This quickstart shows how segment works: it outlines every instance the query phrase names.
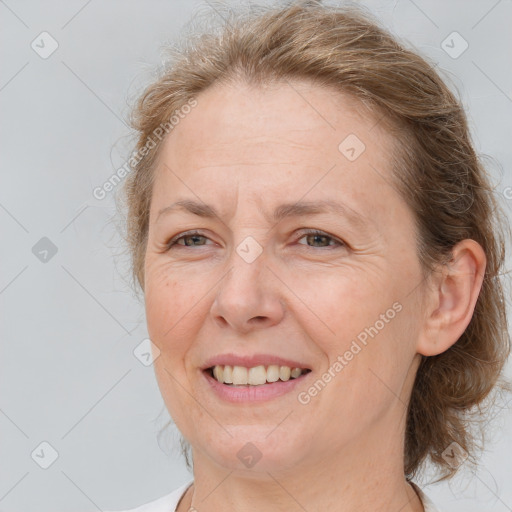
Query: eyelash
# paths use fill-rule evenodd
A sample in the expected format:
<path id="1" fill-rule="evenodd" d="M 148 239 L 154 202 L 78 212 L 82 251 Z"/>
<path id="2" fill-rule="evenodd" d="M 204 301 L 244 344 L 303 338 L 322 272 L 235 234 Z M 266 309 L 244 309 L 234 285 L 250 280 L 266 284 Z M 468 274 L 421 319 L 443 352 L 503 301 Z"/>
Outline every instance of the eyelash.
<path id="1" fill-rule="evenodd" d="M 171 250 L 175 245 L 180 245 L 184 248 L 194 246 L 189 246 L 178 244 L 176 243 L 182 239 L 194 236 L 200 236 L 206 238 L 208 238 L 199 231 L 194 230 L 186 232 L 176 237 L 171 238 L 165 245 L 167 250 Z M 328 238 L 336 243 L 338 247 L 343 247 L 347 245 L 345 243 L 326 233 L 322 231 L 314 229 L 305 229 L 298 240 L 299 240 L 308 235 L 315 235 Z M 326 247 L 316 247 L 318 249 L 326 249 L 330 248 L 333 249 L 337 246 L 328 246 Z M 309 246 L 314 249 L 315 247 Z"/>

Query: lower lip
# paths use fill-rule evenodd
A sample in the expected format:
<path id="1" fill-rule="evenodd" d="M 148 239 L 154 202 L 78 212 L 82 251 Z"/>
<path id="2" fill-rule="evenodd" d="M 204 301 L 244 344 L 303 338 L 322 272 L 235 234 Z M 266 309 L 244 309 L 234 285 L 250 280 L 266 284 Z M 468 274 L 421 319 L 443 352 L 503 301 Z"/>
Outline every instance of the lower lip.
<path id="1" fill-rule="evenodd" d="M 219 382 L 209 374 L 209 371 L 203 369 L 202 373 L 208 383 L 219 398 L 226 401 L 236 403 L 263 402 L 286 394 L 290 392 L 308 376 L 312 372 L 309 372 L 298 377 L 287 381 L 278 381 L 261 385 L 253 386 L 240 386 L 226 385 Z"/>

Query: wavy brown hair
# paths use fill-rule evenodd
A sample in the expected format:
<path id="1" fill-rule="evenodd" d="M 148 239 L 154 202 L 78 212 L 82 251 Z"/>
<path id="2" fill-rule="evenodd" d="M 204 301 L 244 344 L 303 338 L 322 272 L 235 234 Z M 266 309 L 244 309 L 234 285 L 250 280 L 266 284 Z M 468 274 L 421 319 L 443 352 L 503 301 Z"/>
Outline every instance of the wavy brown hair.
<path id="1" fill-rule="evenodd" d="M 222 12 L 209 14 L 222 23 L 197 32 L 193 30 L 180 45 L 171 49 L 171 58 L 139 98 L 132 115 L 132 125 L 138 133 L 137 151 L 141 153 L 156 131 L 193 97 L 200 103 L 200 94 L 214 84 L 241 81 L 255 85 L 301 79 L 350 95 L 392 129 L 399 143 L 394 150 L 392 179 L 415 216 L 417 253 L 425 277 L 451 258 L 452 247 L 464 239 L 476 240 L 485 251 L 487 262 L 483 284 L 470 324 L 455 344 L 443 353 L 432 357 L 422 356 L 408 406 L 404 450 L 404 473 L 409 480 L 428 459 L 441 471 L 441 480 L 452 477 L 458 468 L 443 458 L 443 451 L 455 441 L 475 460 L 475 451 L 483 446 L 485 424 L 497 390 L 510 389 L 502 371 L 510 350 L 510 334 L 508 330 L 502 279 L 506 238 L 510 232 L 487 173 L 472 144 L 465 114 L 461 104 L 430 63 L 383 28 L 361 8 L 325 6 L 319 0 L 283 3 L 278 7 L 251 6 L 249 10 L 222 8 Z M 136 162 L 125 184 L 123 199 L 127 217 L 126 237 L 131 258 L 134 284 L 144 290 L 144 264 L 153 178 L 162 142 L 157 139 L 156 146 Z M 188 443 L 182 439 L 182 449 L 190 470 Z"/>

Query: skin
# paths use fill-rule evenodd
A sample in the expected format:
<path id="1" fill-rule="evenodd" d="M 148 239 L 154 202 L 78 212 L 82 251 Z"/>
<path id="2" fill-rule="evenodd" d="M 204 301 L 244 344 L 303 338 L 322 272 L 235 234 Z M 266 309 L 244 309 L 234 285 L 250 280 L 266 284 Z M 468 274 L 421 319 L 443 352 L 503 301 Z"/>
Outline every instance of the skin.
<path id="1" fill-rule="evenodd" d="M 363 510 L 417 512 L 424 508 L 403 474 L 403 447 L 406 410 L 420 356 L 443 353 L 459 338 L 471 319 L 485 267 L 485 254 L 477 243 L 468 239 L 455 246 L 453 263 L 423 281 L 414 242 L 414 215 L 391 184 L 390 155 L 395 143 L 377 117 L 369 114 L 355 99 L 306 82 L 253 87 L 243 83 L 215 86 L 197 96 L 198 104 L 166 138 L 155 174 L 145 266 L 145 298 L 149 335 L 160 353 L 154 364 L 159 387 L 170 414 L 194 451 L 194 484 L 178 506 L 180 512 L 192 506 L 198 511 L 325 510 L 352 512 Z M 312 371 L 297 391 L 260 404 L 236 405 L 219 400 L 207 386 L 200 371 L 207 358 L 227 351 L 241 354 L 270 353 L 307 362 Z M 264 216 L 281 203 L 330 198 L 342 203 L 369 219 L 366 230 L 354 226 L 343 216 L 332 212 L 284 219 L 276 224 Z M 357 335 L 376 322 L 396 302 L 403 307 L 308 404 L 298 403 L 297 394 L 306 390 L 346 352 Z M 183 197 L 211 204 L 219 211 L 219 217 L 204 218 L 180 210 L 157 217 L 160 210 Z M 349 161 L 337 147 L 351 132 L 364 142 L 366 149 L 355 161 Z M 250 235 L 264 251 L 249 264 L 235 250 Z M 236 454 L 249 441 L 261 452 L 261 458 L 251 469 L 244 466 Z M 201 236 L 192 237 L 168 250 L 168 239 L 192 229 L 201 230 Z M 319 229 L 332 238 L 303 235 L 304 228 Z"/>

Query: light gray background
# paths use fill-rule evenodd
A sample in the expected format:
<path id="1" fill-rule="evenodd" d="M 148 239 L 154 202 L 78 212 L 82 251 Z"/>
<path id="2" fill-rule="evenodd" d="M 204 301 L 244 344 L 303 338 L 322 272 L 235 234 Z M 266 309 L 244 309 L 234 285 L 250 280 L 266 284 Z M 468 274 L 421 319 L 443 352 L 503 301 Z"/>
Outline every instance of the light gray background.
<path id="1" fill-rule="evenodd" d="M 91 193 L 123 164 L 130 150 L 126 118 L 131 100 L 151 77 L 150 71 L 161 62 L 161 45 L 177 38 L 180 30 L 199 9 L 217 15 L 207 2 L 189 1 L 80 0 L 64 2 L 0 0 L 1 29 L 0 126 L 2 185 L 0 189 L 1 260 L 0 269 L 0 462 L 0 510 L 4 512 L 88 511 L 133 507 L 169 492 L 190 478 L 177 449 L 177 433 L 157 441 L 157 432 L 168 419 L 151 366 L 146 367 L 132 354 L 147 334 L 143 307 L 134 297 L 126 281 L 126 262 L 113 220 L 115 212 L 112 194 L 100 202 Z M 433 59 L 458 88 L 468 111 L 478 150 L 494 157 L 497 163 L 492 169 L 509 215 L 512 207 L 511 176 L 512 90 L 512 4 L 511 0 L 435 1 L 418 0 L 380 1 L 364 1 L 390 29 Z M 452 482 L 425 488 L 441 509 L 450 512 L 512 511 L 512 456 L 512 417 L 508 403 L 477 475 L 466 473 Z M 30 46 L 43 30 L 49 32 L 60 46 L 48 59 L 41 58 Z M 443 40 L 455 30 L 470 44 L 464 53 L 454 60 L 440 47 Z M 46 263 L 39 260 L 31 249 L 45 236 L 59 249 Z M 46 470 L 37 465 L 50 452 L 39 444 L 46 440 L 58 453 L 58 459 Z"/>

